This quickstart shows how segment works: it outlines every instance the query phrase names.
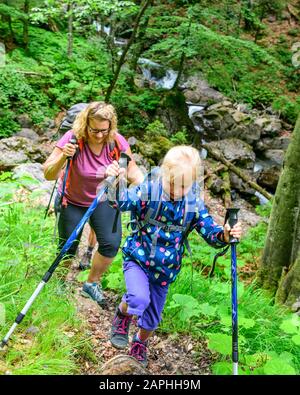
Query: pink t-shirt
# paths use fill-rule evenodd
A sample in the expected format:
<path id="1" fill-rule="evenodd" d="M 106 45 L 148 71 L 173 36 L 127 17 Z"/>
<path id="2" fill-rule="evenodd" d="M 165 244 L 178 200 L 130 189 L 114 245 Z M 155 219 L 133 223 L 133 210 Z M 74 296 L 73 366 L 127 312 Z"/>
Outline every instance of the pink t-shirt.
<path id="1" fill-rule="evenodd" d="M 65 191 L 65 196 L 68 202 L 75 205 L 87 207 L 91 205 L 97 194 L 99 186 L 104 179 L 106 169 L 113 161 L 109 155 L 109 144 L 105 144 L 100 155 L 97 155 L 92 152 L 87 143 L 83 143 L 83 149 L 79 151 L 73 161 L 69 177 L 69 184 Z M 72 130 L 69 130 L 57 143 L 55 146 L 62 149 L 70 140 L 73 135 Z M 125 152 L 129 148 L 129 144 L 121 134 L 117 133 L 118 140 L 121 152 Z M 58 190 L 61 194 L 63 174 L 60 179 L 60 185 Z"/>

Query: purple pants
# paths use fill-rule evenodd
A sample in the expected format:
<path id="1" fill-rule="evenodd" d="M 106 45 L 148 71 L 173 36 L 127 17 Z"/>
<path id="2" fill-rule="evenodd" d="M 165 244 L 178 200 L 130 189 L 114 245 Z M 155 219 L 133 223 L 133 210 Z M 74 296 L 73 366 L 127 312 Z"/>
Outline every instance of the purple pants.
<path id="1" fill-rule="evenodd" d="M 122 301 L 128 304 L 128 314 L 137 315 L 138 317 L 138 327 L 151 331 L 156 329 L 161 319 L 161 315 L 165 303 L 168 290 L 168 285 L 164 286 L 150 282 L 147 275 L 137 263 L 133 261 L 124 261 L 123 268 L 127 291 L 122 297 Z"/>

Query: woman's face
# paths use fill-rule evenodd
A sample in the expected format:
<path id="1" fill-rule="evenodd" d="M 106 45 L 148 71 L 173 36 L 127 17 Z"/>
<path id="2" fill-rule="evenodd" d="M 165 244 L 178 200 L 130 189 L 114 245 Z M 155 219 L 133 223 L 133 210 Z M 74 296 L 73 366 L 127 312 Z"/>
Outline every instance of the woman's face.
<path id="1" fill-rule="evenodd" d="M 94 120 L 88 120 L 87 126 L 88 140 L 92 142 L 97 144 L 101 143 L 105 140 L 108 135 L 110 131 L 110 122 L 107 120 L 98 120 L 92 119 Z"/>

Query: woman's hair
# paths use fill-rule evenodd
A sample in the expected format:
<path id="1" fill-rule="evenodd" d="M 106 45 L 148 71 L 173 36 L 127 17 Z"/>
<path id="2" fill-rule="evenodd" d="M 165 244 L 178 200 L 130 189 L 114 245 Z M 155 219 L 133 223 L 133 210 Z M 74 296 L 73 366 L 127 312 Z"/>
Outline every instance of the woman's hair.
<path id="1" fill-rule="evenodd" d="M 200 155 L 198 150 L 190 146 L 180 145 L 172 148 L 167 152 L 163 160 L 161 167 L 161 171 L 162 177 L 166 180 L 180 184 L 189 185 L 196 181 L 199 181 L 202 169 L 201 164 L 201 160 Z"/>
<path id="2" fill-rule="evenodd" d="M 90 102 L 86 108 L 77 115 L 73 125 L 73 130 L 75 135 L 77 139 L 83 138 L 85 142 L 88 138 L 88 125 L 91 120 L 104 121 L 109 121 L 110 127 L 109 134 L 105 138 L 105 142 L 113 142 L 115 135 L 117 131 L 117 116 L 115 110 L 113 106 L 104 102 Z"/>

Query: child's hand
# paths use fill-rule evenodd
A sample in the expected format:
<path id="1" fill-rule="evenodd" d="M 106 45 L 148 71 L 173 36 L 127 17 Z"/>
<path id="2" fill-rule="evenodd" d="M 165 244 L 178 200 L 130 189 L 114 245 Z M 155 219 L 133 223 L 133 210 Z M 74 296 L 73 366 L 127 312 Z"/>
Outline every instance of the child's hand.
<path id="1" fill-rule="evenodd" d="M 227 243 L 229 243 L 230 236 L 232 236 L 235 238 L 240 239 L 242 234 L 242 228 L 240 222 L 237 222 L 232 229 L 228 223 L 225 224 L 224 229 L 224 241 Z"/>
<path id="2" fill-rule="evenodd" d="M 126 171 L 126 169 L 120 167 L 117 161 L 113 161 L 113 163 L 108 166 L 105 173 L 106 177 L 112 176 L 117 177 L 119 176 L 122 177 L 125 175 Z"/>

